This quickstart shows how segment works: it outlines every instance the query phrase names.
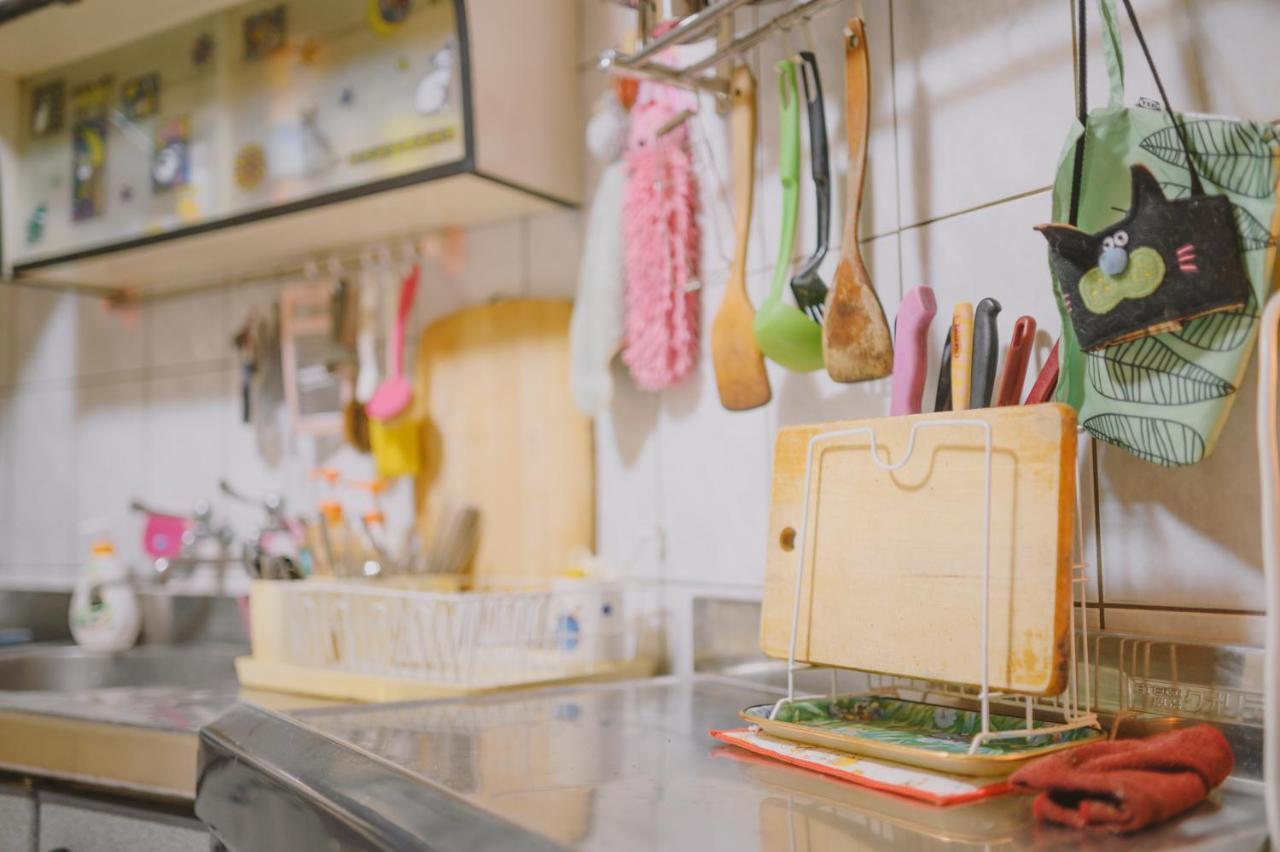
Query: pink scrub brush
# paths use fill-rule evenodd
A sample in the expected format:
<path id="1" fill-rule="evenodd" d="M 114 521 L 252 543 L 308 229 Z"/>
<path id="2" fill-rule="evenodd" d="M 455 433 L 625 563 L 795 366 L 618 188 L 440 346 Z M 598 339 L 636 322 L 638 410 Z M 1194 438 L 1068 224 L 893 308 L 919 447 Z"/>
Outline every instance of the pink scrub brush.
<path id="1" fill-rule="evenodd" d="M 698 353 L 699 296 L 695 285 L 699 275 L 698 185 L 693 170 L 689 131 L 683 122 L 659 136 L 657 132 L 686 110 L 696 109 L 696 96 L 670 86 L 642 81 L 632 115 L 626 154 L 628 181 L 624 202 L 625 336 L 623 358 L 640 389 L 658 390 L 674 385 L 692 370 Z"/>

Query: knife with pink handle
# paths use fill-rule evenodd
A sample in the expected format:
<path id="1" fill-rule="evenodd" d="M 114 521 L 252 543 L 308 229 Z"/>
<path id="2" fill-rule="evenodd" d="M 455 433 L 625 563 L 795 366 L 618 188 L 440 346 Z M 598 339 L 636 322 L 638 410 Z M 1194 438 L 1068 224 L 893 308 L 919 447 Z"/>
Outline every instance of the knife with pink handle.
<path id="1" fill-rule="evenodd" d="M 903 298 L 896 320 L 890 415 L 920 414 L 921 399 L 926 377 L 927 330 L 938 308 L 933 291 L 928 286 L 918 286 L 907 292 Z"/>

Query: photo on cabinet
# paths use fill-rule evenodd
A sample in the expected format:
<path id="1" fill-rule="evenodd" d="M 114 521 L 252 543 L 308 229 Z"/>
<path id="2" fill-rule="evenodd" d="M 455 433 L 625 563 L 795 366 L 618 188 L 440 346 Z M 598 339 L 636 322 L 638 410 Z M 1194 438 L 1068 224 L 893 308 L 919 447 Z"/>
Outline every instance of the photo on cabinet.
<path id="1" fill-rule="evenodd" d="M 137 122 L 155 115 L 159 109 L 159 74 L 153 72 L 127 81 L 122 85 L 121 96 L 121 111 L 127 120 Z"/>
<path id="2" fill-rule="evenodd" d="M 265 58 L 285 45 L 286 12 L 284 5 L 280 5 L 247 17 L 244 22 L 244 60 L 255 61 Z"/>
<path id="3" fill-rule="evenodd" d="M 65 119 L 65 81 L 57 80 L 36 87 L 33 91 L 29 124 L 29 131 L 32 138 L 39 139 L 53 134 L 62 129 Z"/>
<path id="4" fill-rule="evenodd" d="M 157 130 L 153 152 L 151 171 L 153 191 L 160 193 L 187 184 L 189 179 L 189 127 L 190 121 L 188 116 L 178 116 L 167 121 Z"/>

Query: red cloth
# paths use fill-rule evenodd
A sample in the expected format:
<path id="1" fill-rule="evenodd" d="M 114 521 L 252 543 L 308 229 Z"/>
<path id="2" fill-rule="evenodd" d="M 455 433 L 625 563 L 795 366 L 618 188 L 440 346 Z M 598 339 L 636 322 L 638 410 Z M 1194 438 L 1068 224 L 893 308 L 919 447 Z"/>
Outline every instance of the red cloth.
<path id="1" fill-rule="evenodd" d="M 1038 793 L 1032 809 L 1037 819 L 1079 828 L 1116 832 L 1132 832 L 1182 813 L 1202 801 L 1209 791 L 1227 778 L 1233 766 L 1233 755 L 1225 738 L 1215 727 L 1203 723 L 1142 739 L 1099 742 L 1056 753 L 1026 765 L 1009 778 L 1016 791 Z"/>

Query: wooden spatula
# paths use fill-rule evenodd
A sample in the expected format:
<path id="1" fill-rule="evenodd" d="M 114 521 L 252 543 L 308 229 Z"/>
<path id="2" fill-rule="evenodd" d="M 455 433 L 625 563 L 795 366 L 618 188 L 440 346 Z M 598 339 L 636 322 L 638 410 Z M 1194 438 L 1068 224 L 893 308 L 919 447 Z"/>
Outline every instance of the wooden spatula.
<path id="1" fill-rule="evenodd" d="M 853 382 L 881 378 L 891 374 L 893 359 L 892 341 L 884 313 L 862 260 L 858 239 L 858 225 L 865 174 L 869 121 L 870 75 L 863 19 L 855 18 L 849 21 L 846 30 L 846 64 L 847 134 L 849 149 L 848 180 L 848 217 L 842 246 L 843 252 L 828 299 L 823 326 L 823 349 L 826 368 L 831 378 L 839 382 Z"/>
<path id="2" fill-rule="evenodd" d="M 752 209 L 755 168 L 756 112 L 756 83 L 749 69 L 744 66 L 733 71 L 731 87 L 731 141 L 733 161 L 733 187 L 736 221 L 736 243 L 735 254 L 727 286 L 713 323 L 711 336 L 712 356 L 719 395 L 723 406 L 730 410 L 746 410 L 766 404 L 771 400 L 771 390 L 762 355 L 756 343 L 753 329 L 754 309 L 746 291 L 746 262 Z"/>

